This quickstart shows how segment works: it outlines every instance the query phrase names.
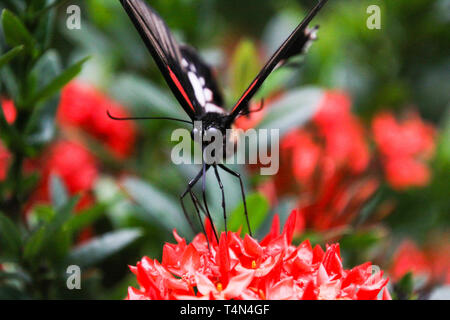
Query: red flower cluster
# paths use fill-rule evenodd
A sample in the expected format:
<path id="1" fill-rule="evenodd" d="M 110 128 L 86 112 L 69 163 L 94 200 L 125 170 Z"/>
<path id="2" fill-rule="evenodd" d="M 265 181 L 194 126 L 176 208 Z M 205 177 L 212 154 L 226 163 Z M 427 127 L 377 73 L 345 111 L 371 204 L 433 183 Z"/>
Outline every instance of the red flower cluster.
<path id="1" fill-rule="evenodd" d="M 431 248 L 430 250 L 420 250 L 415 243 L 409 240 L 404 241 L 397 250 L 393 258 L 393 263 L 390 270 L 390 273 L 395 281 L 399 280 L 409 272 L 410 272 L 415 276 L 425 278 L 430 283 L 441 283 L 450 284 L 450 242 L 439 240 L 440 244 Z"/>
<path id="2" fill-rule="evenodd" d="M 287 193 L 302 194 L 299 198 L 299 214 L 297 228 L 299 232 L 305 227 L 322 230 L 345 225 L 358 213 L 362 205 L 371 197 L 378 187 L 378 180 L 372 177 L 362 177 L 361 174 L 368 168 L 370 156 L 363 129 L 359 121 L 351 112 L 351 99 L 343 92 L 331 91 L 326 93 L 318 112 L 306 128 L 293 130 L 285 136 L 281 142 L 280 151 L 281 155 L 279 172 L 272 182 L 265 185 L 262 191 L 266 193 L 270 199 L 274 199 L 278 196 Z M 269 192 L 277 190 L 275 195 Z M 268 186 L 274 184 L 273 188 Z"/>
<path id="3" fill-rule="evenodd" d="M 351 109 L 352 102 L 349 96 L 345 92 L 331 91 L 326 93 L 322 104 L 313 120 L 317 127 L 319 132 L 323 137 L 325 141 L 325 154 L 336 163 L 336 166 L 346 166 L 350 169 L 352 173 L 360 173 L 366 169 L 369 163 L 369 151 L 365 140 L 364 131 L 358 119 L 352 114 Z"/>
<path id="4" fill-rule="evenodd" d="M 322 178 L 327 180 L 334 175 L 339 169 L 348 169 L 350 174 L 358 174 L 364 171 L 369 163 L 369 151 L 364 136 L 364 132 L 358 120 L 352 115 L 350 98 L 344 93 L 331 91 L 326 93 L 318 112 L 313 119 L 311 128 L 305 129 L 298 129 L 285 136 L 281 143 L 282 162 L 286 157 L 290 166 L 281 165 L 281 169 L 288 169 L 288 176 L 292 173 L 299 184 L 310 185 L 315 177 L 315 173 L 321 172 Z"/>
<path id="5" fill-rule="evenodd" d="M 107 109 L 115 116 L 120 117 L 127 117 L 128 115 L 124 107 L 109 98 L 91 86 L 79 82 L 73 81 L 63 89 L 58 114 L 58 122 L 64 126 L 68 126 L 80 128 L 106 144 L 111 151 L 119 158 L 124 158 L 128 156 L 132 153 L 136 138 L 136 129 L 133 122 L 121 122 L 110 119 L 107 115 Z"/>
<path id="6" fill-rule="evenodd" d="M 7 177 L 9 164 L 11 156 L 9 152 L 0 141 L 0 182 L 5 180 Z"/>
<path id="7" fill-rule="evenodd" d="M 400 190 L 410 187 L 427 185 L 430 179 L 430 171 L 424 161 L 428 159 L 433 155 L 435 144 L 434 140 L 435 134 L 435 129 L 430 125 L 424 122 L 418 114 L 411 114 L 401 122 L 397 121 L 392 113 L 384 112 L 375 117 L 372 124 L 373 135 L 382 157 L 382 162 L 384 167 L 386 178 L 392 187 Z"/>
<path id="8" fill-rule="evenodd" d="M 7 122 L 10 123 L 10 124 L 15 122 L 17 116 L 17 112 L 13 101 L 8 99 L 1 99 L 1 103 L 3 111 L 3 113 Z"/>
<path id="9" fill-rule="evenodd" d="M 141 289 L 137 289 L 130 287 L 128 291 L 128 300 L 142 299 L 162 300 L 169 299 L 266 299 L 271 300 L 294 299 L 312 300 L 321 299 L 355 299 L 359 300 L 374 299 L 391 299 L 386 287 L 388 280 L 383 278 L 382 272 L 372 274 L 371 264 L 367 263 L 349 270 L 343 268 L 338 244 L 329 245 L 324 252 L 320 246 L 312 248 L 308 240 L 297 246 L 291 245 L 297 213 L 293 212 L 287 221 L 282 233 L 279 235 L 279 219 L 276 215 L 270 233 L 260 242 L 247 235 L 242 239 L 235 232 L 222 233 L 219 243 L 215 242 L 209 224 L 207 233 L 211 244 L 209 249 L 205 236 L 199 233 L 189 245 L 173 231 L 177 244 L 164 244 L 162 263 L 145 256 L 135 267 L 129 267 L 136 276 Z"/>
<path id="10" fill-rule="evenodd" d="M 0 140 L 0 182 L 5 180 L 7 176 L 9 164 L 11 157 L 10 153 L 3 144 Z M 1 104 L 3 112 L 3 115 L 8 123 L 13 124 L 17 116 L 17 112 L 14 105 L 13 101 L 5 99 L 1 99 Z"/>
<path id="11" fill-rule="evenodd" d="M 39 170 L 42 176 L 38 187 L 33 197 L 32 202 L 47 202 L 50 200 L 49 189 L 49 182 L 51 174 L 56 174 L 61 178 L 71 195 L 82 193 L 83 195 L 77 207 L 80 210 L 90 205 L 93 201 L 92 197 L 89 192 L 92 188 L 98 176 L 98 170 L 95 158 L 88 150 L 81 145 L 77 143 L 66 141 L 59 141 L 50 147 L 43 157 L 37 161 L 38 162 L 30 165 L 35 166 L 39 166 Z"/>

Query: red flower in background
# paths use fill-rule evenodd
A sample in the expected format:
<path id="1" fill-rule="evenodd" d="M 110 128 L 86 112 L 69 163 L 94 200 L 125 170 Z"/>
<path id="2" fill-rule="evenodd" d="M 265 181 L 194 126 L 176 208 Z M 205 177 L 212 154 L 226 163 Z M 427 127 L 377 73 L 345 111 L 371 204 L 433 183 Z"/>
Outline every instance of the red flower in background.
<path id="1" fill-rule="evenodd" d="M 392 187 L 399 190 L 416 186 L 425 186 L 430 181 L 430 171 L 425 161 L 430 158 L 433 154 L 435 146 L 435 128 L 424 122 L 418 114 L 410 114 L 402 121 L 397 121 L 392 113 L 384 112 L 377 115 L 372 122 L 372 129 L 374 138 L 381 155 L 386 177 Z"/>
<path id="2" fill-rule="evenodd" d="M 106 144 L 109 149 L 119 158 L 124 158 L 130 155 L 133 151 L 136 138 L 136 129 L 133 122 L 115 121 L 109 118 L 106 112 L 109 110 L 114 116 L 121 117 L 125 117 L 129 116 L 124 107 L 118 103 L 112 100 L 92 86 L 75 81 L 73 81 L 63 89 L 58 114 L 58 122 L 64 126 L 68 126 L 80 128 Z"/>
<path id="3" fill-rule="evenodd" d="M 425 277 L 428 283 L 441 283 L 450 284 L 450 241 L 439 239 L 438 245 L 434 244 L 429 249 L 421 250 L 415 243 L 410 240 L 405 240 L 398 248 L 393 257 L 393 263 L 390 270 L 390 273 L 395 281 L 399 281 L 404 276 L 410 272 L 417 277 Z"/>
<path id="4" fill-rule="evenodd" d="M 312 248 L 308 240 L 297 246 L 291 245 L 297 213 L 292 212 L 281 234 L 279 232 L 279 221 L 276 215 L 270 233 L 260 242 L 247 235 L 243 239 L 235 232 L 222 233 L 219 243 L 210 235 L 210 249 L 204 235 L 199 233 L 189 245 L 173 231 L 177 244 L 164 244 L 162 264 L 145 256 L 135 267 L 130 267 L 140 285 L 140 289 L 130 287 L 128 291 L 128 300 L 140 299 L 162 300 L 171 299 L 261 299 L 276 300 L 293 299 L 297 300 L 338 299 L 353 299 L 357 300 L 390 299 L 386 286 L 389 279 L 384 279 L 381 273 L 372 274 L 371 264 L 367 263 L 349 270 L 343 268 L 338 244 L 329 245 L 324 252 L 320 246 Z M 207 234 L 211 235 L 211 227 L 207 224 L 208 229 Z"/>
<path id="5" fill-rule="evenodd" d="M 430 268 L 426 257 L 424 253 L 411 241 L 404 241 L 401 245 L 397 250 L 393 258 L 394 262 L 391 268 L 390 273 L 395 281 L 399 280 L 410 271 L 415 275 L 418 276 L 428 277 L 430 273 Z"/>
<path id="6" fill-rule="evenodd" d="M 234 124 L 235 127 L 244 130 L 244 131 L 249 129 L 254 128 L 263 120 L 267 113 L 267 111 L 273 101 L 277 99 L 278 96 L 282 95 L 281 93 L 272 94 L 270 98 L 264 100 L 264 102 L 250 102 L 250 108 L 249 106 L 250 113 L 245 116 L 241 116 L 237 118 Z"/>
<path id="7" fill-rule="evenodd" d="M 11 157 L 10 153 L 4 145 L 0 139 L 0 182 L 6 179 L 8 173 L 8 169 Z M 17 112 L 15 108 L 14 104 L 12 100 L 5 99 L 1 99 L 1 103 L 3 114 L 7 122 L 13 124 L 17 116 Z"/>
<path id="8" fill-rule="evenodd" d="M 434 245 L 426 251 L 427 256 L 431 264 L 432 279 L 439 283 L 444 283 L 450 286 L 450 242 L 447 237 L 445 241 L 439 240 L 438 244 Z"/>
<path id="9" fill-rule="evenodd" d="M 10 124 L 15 122 L 17 116 L 17 112 L 13 101 L 8 99 L 1 99 L 1 103 L 3 111 L 3 113 L 7 122 L 10 123 Z"/>
<path id="10" fill-rule="evenodd" d="M 326 93 L 318 112 L 314 117 L 313 122 L 318 128 L 318 130 L 325 140 L 325 152 L 327 156 L 331 158 L 337 167 L 345 166 L 351 170 L 351 172 L 357 174 L 363 172 L 367 167 L 369 163 L 369 152 L 363 128 L 358 119 L 351 113 L 351 99 L 346 93 L 337 91 L 330 91 Z"/>
<path id="11" fill-rule="evenodd" d="M 39 202 L 47 203 L 50 199 L 49 188 L 50 176 L 54 174 L 58 175 L 62 180 L 67 188 L 70 195 L 82 193 L 82 197 L 77 207 L 78 210 L 86 208 L 93 202 L 93 198 L 90 193 L 98 176 L 98 170 L 95 157 L 84 147 L 77 143 L 66 141 L 59 141 L 50 147 L 46 152 L 42 158 L 31 164 L 36 170 L 39 170 L 42 176 L 38 187 L 32 199 L 32 203 Z"/>
<path id="12" fill-rule="evenodd" d="M 358 214 L 362 206 L 377 190 L 379 183 L 375 177 L 361 175 L 367 170 L 370 160 L 370 154 L 365 137 L 365 133 L 360 122 L 351 112 L 351 101 L 348 95 L 342 92 L 330 91 L 325 94 L 318 111 L 310 123 L 303 129 L 294 129 L 282 139 L 280 149 L 280 171 L 272 181 L 266 182 L 261 190 L 272 200 L 285 194 L 299 195 L 297 232 L 301 232 L 305 227 L 323 231 L 332 228 L 345 226 Z"/>
<path id="13" fill-rule="evenodd" d="M 0 182 L 4 181 L 7 177 L 9 164 L 10 162 L 11 155 L 8 150 L 4 147 L 4 146 L 0 141 Z"/>

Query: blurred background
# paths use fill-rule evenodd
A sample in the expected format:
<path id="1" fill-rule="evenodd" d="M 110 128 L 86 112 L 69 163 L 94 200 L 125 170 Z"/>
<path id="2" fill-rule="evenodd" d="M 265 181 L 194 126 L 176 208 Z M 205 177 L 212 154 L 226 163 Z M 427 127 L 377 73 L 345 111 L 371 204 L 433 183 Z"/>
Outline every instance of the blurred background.
<path id="1" fill-rule="evenodd" d="M 119 1 L 3 0 L 0 36 L 0 103 L 0 299 L 124 299 L 128 286 L 136 286 L 135 277 L 128 269 L 144 256 L 160 260 L 164 242 L 173 242 L 173 228 L 189 240 L 194 236 L 183 216 L 178 197 L 200 168 L 173 164 L 169 157 L 175 143 L 170 136 L 180 124 L 164 121 L 118 122 L 106 118 L 106 109 L 117 116 L 167 116 L 187 118 L 171 93 Z M 267 231 L 276 212 L 283 222 L 294 208 L 298 213 L 295 242 L 308 239 L 315 245 L 339 242 L 347 269 L 369 260 L 388 273 L 393 298 L 406 299 L 449 297 L 450 269 L 450 112 L 450 2 L 443 0 L 380 1 L 330 0 L 310 25 L 320 24 L 318 37 L 307 54 L 273 73 L 253 102 L 256 109 L 262 97 L 267 102 L 263 111 L 241 118 L 236 125 L 241 128 L 281 128 L 280 171 L 276 176 L 260 176 L 259 165 L 231 167 L 243 175 L 252 226 L 259 240 Z M 161 15 L 179 40 L 197 48 L 204 59 L 213 67 L 224 94 L 227 108 L 231 108 L 264 64 L 317 1 L 283 0 L 155 0 L 147 2 Z M 230 227 L 234 231 L 244 225 L 239 182 L 223 173 Z M 207 181 L 209 205 L 218 227 L 223 228 L 220 191 L 211 171 Z M 82 267 L 82 290 L 66 289 L 66 267 L 72 263 Z M 380 7 L 380 29 L 369 29 L 366 22 L 374 13 L 366 11 L 371 4 Z M 80 29 L 72 28 L 76 22 L 77 7 L 80 11 Z"/>

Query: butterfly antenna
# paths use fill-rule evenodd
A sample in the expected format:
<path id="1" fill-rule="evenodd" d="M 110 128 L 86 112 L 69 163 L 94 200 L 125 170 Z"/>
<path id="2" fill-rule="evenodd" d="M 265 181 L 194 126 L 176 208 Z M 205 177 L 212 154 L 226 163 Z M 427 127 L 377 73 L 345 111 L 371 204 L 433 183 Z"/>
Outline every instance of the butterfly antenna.
<path id="1" fill-rule="evenodd" d="M 185 120 L 176 118 L 168 117 L 117 117 L 113 116 L 107 109 L 107 114 L 110 119 L 120 121 L 142 120 L 166 120 L 175 121 L 192 124 L 192 121 Z"/>
<path id="2" fill-rule="evenodd" d="M 250 109 L 246 111 L 244 109 L 243 112 L 239 115 L 243 116 L 246 116 L 252 113 L 255 113 L 260 111 L 264 108 L 265 104 L 265 101 L 263 97 L 261 100 L 260 106 L 258 108 L 251 110 Z"/>
<path id="3" fill-rule="evenodd" d="M 265 100 L 263 97 L 261 100 L 260 106 L 256 109 L 251 110 L 250 109 L 249 114 L 252 113 L 258 112 L 262 110 L 264 108 L 265 104 Z"/>

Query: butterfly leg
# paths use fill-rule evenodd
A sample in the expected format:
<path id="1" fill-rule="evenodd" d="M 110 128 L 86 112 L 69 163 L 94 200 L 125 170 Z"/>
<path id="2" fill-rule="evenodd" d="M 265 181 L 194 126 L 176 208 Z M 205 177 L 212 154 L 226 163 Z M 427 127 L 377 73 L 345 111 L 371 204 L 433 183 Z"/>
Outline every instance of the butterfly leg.
<path id="1" fill-rule="evenodd" d="M 192 189 L 201 177 L 203 173 L 203 168 L 197 175 L 195 178 L 190 181 L 187 188 L 180 197 L 180 200 L 184 215 L 192 229 L 194 233 L 196 232 L 192 222 L 188 214 L 185 206 L 184 201 L 185 196 L 189 193 L 191 194 L 191 198 L 194 199 L 192 191 Z M 194 200 L 193 200 L 196 211 L 197 211 L 197 214 L 200 218 L 200 213 L 198 212 L 198 208 Z M 202 226 L 203 226 L 202 220 L 201 222 Z"/>
<path id="2" fill-rule="evenodd" d="M 206 237 L 208 248 L 209 250 L 210 248 L 210 243 L 206 233 L 206 230 L 204 225 L 203 220 L 200 213 L 200 209 L 202 211 L 205 216 L 206 216 L 206 214 L 204 210 L 199 201 L 191 189 L 189 192 L 197 214 L 202 230 L 203 233 Z"/>
<path id="3" fill-rule="evenodd" d="M 224 188 L 222 183 L 220 177 L 217 167 L 217 165 L 213 165 L 214 170 L 219 186 L 221 190 L 222 196 L 222 205 L 224 220 L 225 233 L 227 234 L 227 221 L 226 208 L 225 199 Z"/>
<path id="4" fill-rule="evenodd" d="M 241 192 L 243 200 L 245 217 L 246 217 L 247 226 L 249 231 L 250 236 L 252 236 L 252 233 L 250 225 L 248 213 L 247 209 L 245 193 L 242 179 L 240 174 L 232 170 L 221 164 L 219 164 L 219 167 L 230 174 L 238 178 L 240 183 Z"/>
<path id="5" fill-rule="evenodd" d="M 181 195 L 180 200 L 181 204 L 183 212 L 183 213 L 191 228 L 191 229 L 195 235 L 196 232 L 196 229 L 193 224 L 188 214 L 184 204 L 184 197 L 182 196 Z"/>
<path id="6" fill-rule="evenodd" d="M 210 165 L 208 165 L 205 163 L 203 163 L 202 174 L 202 194 L 204 205 L 206 210 L 207 216 L 210 221 L 216 240 L 219 242 L 219 240 L 216 229 L 209 210 L 206 198 L 206 175 L 207 167 L 209 170 Z"/>

